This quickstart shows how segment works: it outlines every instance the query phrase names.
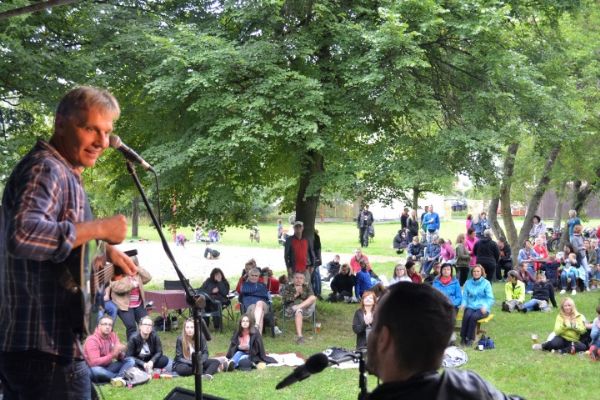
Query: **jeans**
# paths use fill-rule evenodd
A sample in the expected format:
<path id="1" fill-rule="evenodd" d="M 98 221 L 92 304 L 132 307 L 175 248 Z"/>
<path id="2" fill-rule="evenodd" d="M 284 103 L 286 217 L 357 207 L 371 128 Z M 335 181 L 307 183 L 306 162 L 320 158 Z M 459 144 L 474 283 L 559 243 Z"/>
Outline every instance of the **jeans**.
<path id="1" fill-rule="evenodd" d="M 560 278 L 561 282 L 561 288 L 563 289 L 567 289 L 567 279 L 570 279 L 570 288 L 572 289 L 576 289 L 576 284 L 577 274 L 575 270 L 571 270 L 568 274 L 567 271 L 562 271 L 561 274 Z"/>
<path id="2" fill-rule="evenodd" d="M 3 400 L 31 400 L 35 399 L 44 400 L 64 399 L 71 400 L 91 400 L 91 390 L 90 371 L 85 361 L 68 361 L 40 351 L 31 350 L 23 352 L 12 352 L 0 353 L 0 379 L 3 385 Z"/>
<path id="3" fill-rule="evenodd" d="M 475 338 L 475 333 L 477 321 L 488 316 L 490 312 L 483 313 L 478 309 L 465 308 L 461 327 L 461 337 L 463 341 L 473 341 Z"/>
<path id="4" fill-rule="evenodd" d="M 101 366 L 95 366 L 90 368 L 91 372 L 91 377 L 92 381 L 98 383 L 111 381 L 111 379 L 118 377 L 123 377 L 125 371 L 135 366 L 135 360 L 131 357 L 127 357 L 120 361 L 116 361 L 112 363 L 105 367 Z"/>
<path id="5" fill-rule="evenodd" d="M 234 364 L 236 368 L 238 367 L 239 363 L 242 359 L 249 358 L 249 354 L 245 352 L 241 351 L 237 351 L 233 356 L 231 360 L 234 361 Z"/>
<path id="6" fill-rule="evenodd" d="M 313 292 L 316 296 L 320 296 L 322 291 L 321 284 L 320 266 L 315 266 L 311 276 L 311 284 L 313 291 Z"/>
<path id="7" fill-rule="evenodd" d="M 141 319 L 143 317 L 147 315 L 147 312 L 143 304 L 141 304 L 135 308 L 130 308 L 126 311 L 118 310 L 118 314 L 126 328 L 127 340 L 129 340 L 132 335 L 136 333 L 137 329 L 137 324 Z"/>
<path id="8" fill-rule="evenodd" d="M 359 240 L 361 244 L 361 247 L 368 247 L 369 235 L 369 230 L 368 226 L 364 226 L 366 227 L 360 227 L 359 230 Z"/>
<path id="9" fill-rule="evenodd" d="M 110 316 L 113 320 L 117 317 L 118 310 L 115 304 L 110 300 L 104 303 L 104 310 L 100 310 L 98 313 L 98 322 L 104 314 L 106 314 Z"/>
<path id="10" fill-rule="evenodd" d="M 540 311 L 544 311 L 550 308 L 549 307 L 548 301 L 544 301 L 536 299 L 531 299 L 523 304 L 523 308 L 527 310 L 528 311 L 533 311 L 536 309 L 536 305 L 538 307 Z M 543 303 L 545 303 L 545 307 L 542 308 Z"/>
<path id="11" fill-rule="evenodd" d="M 579 277 L 583 282 L 585 288 L 588 289 L 589 289 L 589 278 L 588 269 L 586 268 L 587 264 L 585 266 L 583 265 L 578 268 L 578 273 Z"/>

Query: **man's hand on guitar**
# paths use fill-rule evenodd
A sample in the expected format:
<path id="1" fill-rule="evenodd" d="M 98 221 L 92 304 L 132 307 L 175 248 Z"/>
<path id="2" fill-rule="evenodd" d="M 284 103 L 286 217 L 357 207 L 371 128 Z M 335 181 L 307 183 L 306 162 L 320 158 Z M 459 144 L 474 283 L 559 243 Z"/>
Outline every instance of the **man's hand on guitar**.
<path id="1" fill-rule="evenodd" d="M 123 272 L 127 275 L 134 276 L 137 272 L 137 267 L 131 258 L 121 251 L 115 247 L 108 245 L 107 248 L 107 259 L 111 262 L 116 266 L 120 267 Z"/>

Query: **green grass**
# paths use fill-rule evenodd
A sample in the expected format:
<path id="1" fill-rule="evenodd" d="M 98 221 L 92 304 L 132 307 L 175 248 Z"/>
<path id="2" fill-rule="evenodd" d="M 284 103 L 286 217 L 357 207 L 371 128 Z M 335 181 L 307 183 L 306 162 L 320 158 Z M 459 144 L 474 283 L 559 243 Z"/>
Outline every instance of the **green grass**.
<path id="1" fill-rule="evenodd" d="M 530 399 L 575 399 L 590 398 L 597 380 L 598 364 L 593 363 L 583 356 L 560 355 L 531 350 L 531 334 L 536 333 L 543 339 L 552 331 L 557 310 L 550 313 L 509 314 L 500 311 L 499 307 L 503 294 L 503 284 L 498 283 L 493 286 L 497 301 L 492 310 L 496 317 L 487 325 L 488 334 L 495 340 L 496 349 L 481 352 L 467 348 L 469 361 L 463 368 L 477 372 L 504 392 L 515 393 Z M 358 370 L 329 369 L 287 389 L 275 391 L 275 385 L 291 372 L 291 368 L 283 367 L 246 372 L 218 373 L 212 382 L 203 382 L 203 392 L 231 399 L 317 399 L 321 398 L 356 399 L 358 392 Z M 324 324 L 321 333 L 317 335 L 310 334 L 310 322 L 305 327 L 305 333 L 310 337 L 303 346 L 297 346 L 293 341 L 293 323 L 288 319 L 285 324 L 283 335 L 273 338 L 268 335 L 264 338 L 267 351 L 279 353 L 296 352 L 308 356 L 332 346 L 354 348 L 355 336 L 350 328 L 355 305 L 320 302 L 318 306 L 318 320 Z M 162 399 L 175 386 L 193 389 L 194 384 L 193 377 L 168 380 L 157 380 L 130 390 L 103 385 L 102 391 L 106 399 Z M 224 355 L 236 323 L 226 320 L 223 334 L 215 333 L 209 347 L 211 355 Z M 594 317 L 599 292 L 579 294 L 574 297 L 578 309 L 591 321 Z M 176 332 L 160 333 L 166 354 L 173 358 L 176 338 L 181 332 L 181 328 Z M 393 263 L 375 264 L 376 273 L 390 272 Z M 120 321 L 115 325 L 119 336 L 124 338 L 124 329 Z M 376 385 L 376 377 L 369 376 L 369 385 L 371 389 Z M 280 317 L 280 305 L 276 302 L 277 316 Z"/>

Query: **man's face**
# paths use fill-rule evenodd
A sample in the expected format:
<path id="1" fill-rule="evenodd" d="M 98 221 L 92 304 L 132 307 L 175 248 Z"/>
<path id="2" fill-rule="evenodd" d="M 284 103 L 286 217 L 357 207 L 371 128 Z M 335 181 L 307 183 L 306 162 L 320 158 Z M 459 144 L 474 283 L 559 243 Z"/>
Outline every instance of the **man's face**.
<path id="1" fill-rule="evenodd" d="M 378 341 L 378 337 L 381 331 L 381 327 L 378 323 L 378 310 L 384 306 L 386 301 L 385 295 L 381 300 L 379 306 L 375 310 L 373 314 L 372 329 L 367 338 L 367 370 L 374 375 L 379 376 L 380 369 L 386 367 L 383 365 L 378 365 L 382 363 L 381 362 L 380 351 Z M 381 350 L 386 351 L 386 348 Z"/>
<path id="2" fill-rule="evenodd" d="M 304 284 L 304 275 L 302 274 L 295 274 L 294 277 L 294 285 L 295 285 L 299 286 Z"/>
<path id="3" fill-rule="evenodd" d="M 302 236 L 303 230 L 303 226 L 299 225 L 294 225 L 294 232 L 295 236 L 300 237 Z"/>
<path id="4" fill-rule="evenodd" d="M 259 273 L 255 271 L 251 271 L 249 274 L 249 279 L 248 277 L 249 282 L 253 283 L 257 283 L 259 279 L 260 275 Z"/>
<path id="5" fill-rule="evenodd" d="M 360 250 L 356 250 L 355 253 L 355 257 L 356 259 L 360 259 L 361 255 L 362 257 L 362 252 Z"/>
<path id="6" fill-rule="evenodd" d="M 113 115 L 109 112 L 102 111 L 97 108 L 92 108 L 89 110 L 79 112 L 67 117 L 57 115 L 53 140 L 60 153 L 76 168 L 86 168 L 93 167 L 100 156 L 109 145 L 109 136 L 113 129 Z"/>
<path id="7" fill-rule="evenodd" d="M 106 336 L 110 335 L 112 331 L 113 323 L 112 319 L 108 318 L 104 318 L 99 321 L 100 331 L 101 335 Z"/>

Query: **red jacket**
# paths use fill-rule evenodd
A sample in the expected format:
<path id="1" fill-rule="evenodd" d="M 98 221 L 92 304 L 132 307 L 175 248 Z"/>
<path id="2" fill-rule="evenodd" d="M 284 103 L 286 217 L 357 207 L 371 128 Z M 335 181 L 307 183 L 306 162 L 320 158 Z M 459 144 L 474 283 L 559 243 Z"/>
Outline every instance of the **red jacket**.
<path id="1" fill-rule="evenodd" d="M 120 347 L 121 344 L 117 335 L 115 332 L 111 332 L 108 338 L 104 338 L 100 332 L 100 328 L 98 326 L 94 333 L 87 338 L 84 345 L 84 356 L 87 362 L 90 367 L 99 366 L 105 367 L 111 364 L 113 357 L 112 350 L 116 347 Z M 117 358 L 121 359 L 125 356 L 122 352 Z"/>

